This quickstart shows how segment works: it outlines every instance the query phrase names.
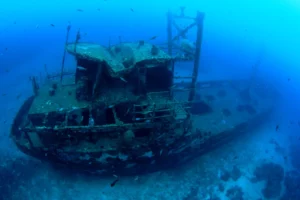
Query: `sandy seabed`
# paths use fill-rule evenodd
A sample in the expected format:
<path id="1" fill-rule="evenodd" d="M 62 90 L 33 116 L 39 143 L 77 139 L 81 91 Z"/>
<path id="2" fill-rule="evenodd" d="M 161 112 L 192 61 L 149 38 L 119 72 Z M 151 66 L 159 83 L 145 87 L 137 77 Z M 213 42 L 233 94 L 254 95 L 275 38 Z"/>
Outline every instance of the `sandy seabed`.
<path id="1" fill-rule="evenodd" d="M 47 164 L 33 159 L 18 151 L 9 138 L 10 125 L 20 105 L 31 92 L 30 83 L 25 81 L 16 91 L 14 83 L 7 87 L 0 86 L 2 93 L 0 108 L 1 112 L 0 119 L 0 199 L 19 200 L 25 199 L 38 200 L 158 200 L 224 200 L 228 199 L 233 200 L 251 200 L 266 199 L 263 191 L 266 185 L 266 180 L 254 181 L 256 168 L 266 163 L 272 163 L 277 164 L 283 168 L 285 173 L 293 169 L 290 160 L 289 148 L 291 141 L 300 142 L 294 130 L 299 128 L 297 123 L 292 124 L 287 120 L 278 133 L 275 129 L 276 123 L 273 121 L 267 122 L 265 126 L 236 139 L 225 145 L 182 166 L 172 169 L 134 177 L 121 177 L 114 187 L 110 185 L 116 177 L 96 177 L 86 176 L 70 172 L 66 173 L 60 170 L 54 169 Z M 271 199 L 279 199 L 286 191 L 282 180 L 279 195 Z"/>
<path id="2" fill-rule="evenodd" d="M 287 171 L 292 169 L 289 159 L 288 152 L 288 146 L 292 136 L 287 134 L 283 135 L 276 132 L 273 126 L 266 125 L 263 129 L 243 136 L 221 147 L 182 166 L 172 169 L 134 177 L 121 177 L 114 187 L 111 187 L 111 183 L 115 180 L 115 177 L 95 177 L 72 173 L 66 173 L 65 171 L 54 169 L 46 164 L 28 157 L 19 152 L 11 144 L 10 151 L 3 148 L 1 152 L 4 155 L 1 163 L 1 169 L 5 172 L 0 172 L 6 185 L 0 188 L 7 190 L 2 193 L 3 199 L 62 200 L 131 200 L 135 199 L 148 200 L 167 200 L 172 199 L 176 200 L 217 199 L 242 199 L 252 200 L 265 199 L 262 192 L 265 185 L 265 181 L 252 182 L 256 167 L 264 163 L 272 162 L 280 165 Z M 238 189 L 238 191 L 228 192 L 233 188 Z M 282 187 L 281 196 L 284 192 L 284 187 Z M 240 195 L 236 198 L 231 195 Z"/>

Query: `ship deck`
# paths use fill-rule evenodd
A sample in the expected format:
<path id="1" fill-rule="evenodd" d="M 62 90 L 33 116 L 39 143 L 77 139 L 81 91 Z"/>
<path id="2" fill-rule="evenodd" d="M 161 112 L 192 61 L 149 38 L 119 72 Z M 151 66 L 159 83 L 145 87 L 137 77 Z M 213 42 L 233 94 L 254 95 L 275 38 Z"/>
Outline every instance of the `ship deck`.
<path id="1" fill-rule="evenodd" d="M 35 98 L 31 107 L 29 114 L 36 114 L 43 113 L 56 112 L 64 110 L 69 110 L 73 108 L 83 108 L 89 105 L 87 104 L 89 103 L 82 101 L 78 101 L 76 98 L 76 85 L 68 85 L 61 87 L 57 87 L 53 96 L 50 96 L 49 93 L 50 85 L 45 85 L 40 88 L 39 93 Z"/>
<path id="2" fill-rule="evenodd" d="M 90 102 L 81 100 L 79 102 L 76 98 L 76 85 L 74 84 L 59 86 L 55 90 L 55 94 L 52 96 L 49 95 L 49 89 L 51 88 L 51 84 L 46 84 L 40 88 L 38 94 L 35 98 L 30 109 L 29 114 L 45 114 L 53 112 L 61 112 L 73 110 L 83 108 L 88 108 L 91 104 Z M 112 88 L 105 92 L 105 94 L 100 96 L 95 102 L 101 102 L 107 104 L 111 103 L 112 105 L 123 102 L 130 101 L 135 101 L 138 97 L 134 95 L 134 94 L 127 90 L 117 89 Z"/>
<path id="3" fill-rule="evenodd" d="M 237 80 L 235 81 L 205 81 L 199 82 L 197 86 L 194 106 L 191 107 L 192 113 L 193 125 L 194 129 L 197 129 L 202 132 L 209 134 L 210 136 L 217 135 L 226 131 L 232 130 L 241 124 L 246 123 L 256 117 L 261 113 L 271 110 L 274 106 L 274 99 L 275 91 L 265 86 L 265 84 L 257 84 L 252 86 L 249 92 L 250 98 L 245 98 L 240 92 L 247 88 L 249 84 L 248 81 L 242 80 Z M 188 91 L 179 92 L 175 93 L 175 97 L 178 101 L 182 101 L 188 98 Z M 178 88 L 184 89 L 179 83 Z"/>
<path id="4" fill-rule="evenodd" d="M 48 126 L 29 126 L 19 129 L 22 118 L 23 110 L 18 118 L 18 115 L 13 126 L 12 135 L 19 148 L 23 151 L 31 155 L 42 159 L 51 160 L 57 163 L 72 164 L 72 167 L 85 169 L 88 168 L 92 170 L 102 168 L 110 169 L 111 165 L 118 165 L 122 172 L 130 173 L 131 171 L 138 170 L 155 162 L 164 165 L 166 158 L 173 162 L 185 162 L 185 159 L 190 158 L 197 152 L 202 153 L 216 147 L 226 143 L 229 139 L 243 134 L 247 131 L 259 125 L 272 110 L 275 104 L 274 100 L 278 96 L 272 88 L 262 84 L 254 84 L 249 93 L 251 96 L 245 95 L 242 91 L 250 85 L 245 81 L 210 81 L 198 83 L 197 85 L 195 102 L 190 107 L 192 124 L 191 129 L 187 132 L 183 131 L 186 127 L 180 125 L 185 123 L 186 113 L 180 109 L 176 109 L 177 120 L 170 124 L 162 122 L 150 122 L 118 123 L 90 126 L 86 125 Z M 189 84 L 179 84 L 175 88 L 175 102 L 182 102 L 186 101 L 189 93 L 187 88 Z M 28 135 L 20 137 L 20 130 Z M 152 132 L 163 125 L 164 129 Z M 30 107 L 31 103 L 24 105 L 24 108 Z M 154 139 L 156 146 L 151 146 L 151 143 Z M 128 168 L 132 164 L 137 164 L 136 167 Z M 155 102 L 160 99 L 151 98 Z M 92 160 L 88 161 L 84 158 L 87 157 Z M 179 128 L 172 129 L 171 127 L 179 127 Z M 141 162 L 145 164 L 138 165 Z M 123 152 L 125 147 L 126 153 Z"/>
<path id="5" fill-rule="evenodd" d="M 263 88 L 252 88 L 250 91 L 251 99 L 243 99 L 239 92 L 247 86 L 247 82 L 243 81 L 227 82 L 229 81 L 216 81 L 214 82 L 203 82 L 198 84 L 195 102 L 192 108 L 191 106 L 194 134 L 199 134 L 200 131 L 206 137 L 211 137 L 221 135 L 225 132 L 229 132 L 250 121 L 254 119 L 259 115 L 272 109 L 274 104 L 274 103 L 271 93 L 270 94 Z M 118 131 L 124 129 L 142 129 L 146 127 L 151 128 L 151 124 L 147 123 L 117 123 L 119 124 L 99 125 L 93 127 L 93 132 L 97 132 L 102 133 L 107 132 Z M 65 127 L 58 127 L 53 130 L 52 128 L 40 127 L 30 128 L 30 132 L 34 131 L 35 128 L 37 132 L 45 132 L 46 135 L 51 130 L 52 134 L 56 132 L 57 134 L 66 132 L 67 129 L 75 134 L 87 131 L 91 128 L 88 126 L 67 126 Z M 84 103 L 74 102 L 75 96 L 71 101 L 69 96 L 68 98 L 58 94 L 59 99 L 52 98 L 53 105 L 50 105 L 47 109 L 51 106 L 55 109 L 59 108 L 57 102 L 62 102 L 60 106 L 72 106 L 76 105 L 81 106 L 85 106 Z M 90 143 L 89 142 L 76 146 L 76 152 L 96 152 L 104 149 L 99 149 L 102 145 Z M 178 85 L 175 89 L 175 96 L 176 102 L 186 102 L 189 92 L 183 88 L 185 86 Z M 175 111 L 175 119 L 180 121 L 185 119 L 187 115 L 186 111 L 181 106 L 185 104 L 180 104 L 179 108 Z M 65 90 L 59 91 L 62 93 L 66 93 L 69 87 L 66 87 Z M 35 103 L 42 101 L 42 94 Z M 75 151 L 73 148 L 69 151 Z"/>

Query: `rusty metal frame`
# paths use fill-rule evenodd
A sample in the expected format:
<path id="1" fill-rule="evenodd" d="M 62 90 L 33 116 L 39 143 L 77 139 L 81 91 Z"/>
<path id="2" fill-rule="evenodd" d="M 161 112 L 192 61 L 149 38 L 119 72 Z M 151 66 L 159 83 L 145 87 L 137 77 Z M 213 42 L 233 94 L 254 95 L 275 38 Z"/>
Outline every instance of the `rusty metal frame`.
<path id="1" fill-rule="evenodd" d="M 198 76 L 198 70 L 200 66 L 201 47 L 202 45 L 203 25 L 204 17 L 204 13 L 198 11 L 196 17 L 191 17 L 185 16 L 184 11 L 183 13 L 184 9 L 183 7 L 181 14 L 182 15 L 176 15 L 174 14 L 169 10 L 167 14 L 167 27 L 168 49 L 168 54 L 171 55 L 173 54 L 173 49 L 177 46 L 173 43 L 181 37 L 185 38 L 186 33 L 195 26 L 197 28 L 196 39 L 196 48 L 194 53 L 193 68 L 193 72 L 191 78 L 191 82 L 190 93 L 188 99 L 190 102 L 194 100 L 196 85 L 197 80 Z M 175 19 L 186 19 L 194 21 L 191 24 L 182 30 L 176 23 Z M 178 35 L 173 36 L 173 27 L 175 27 L 177 31 L 179 31 Z M 174 70 L 175 66 L 173 66 L 172 71 L 174 77 Z M 178 59 L 174 58 L 175 61 L 180 61 L 180 59 Z"/>

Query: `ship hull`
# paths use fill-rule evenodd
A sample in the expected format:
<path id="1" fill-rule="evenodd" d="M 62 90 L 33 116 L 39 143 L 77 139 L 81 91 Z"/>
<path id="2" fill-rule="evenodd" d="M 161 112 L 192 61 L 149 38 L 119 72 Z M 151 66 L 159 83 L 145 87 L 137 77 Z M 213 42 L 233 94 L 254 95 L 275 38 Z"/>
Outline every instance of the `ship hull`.
<path id="1" fill-rule="evenodd" d="M 197 89 L 199 95 L 195 100 L 199 100 L 189 106 L 190 112 L 187 118 L 171 122 L 147 123 L 132 124 L 93 126 L 43 127 L 30 127 L 23 125 L 33 101 L 34 97 L 29 98 L 23 105 L 15 119 L 11 131 L 11 135 L 18 148 L 26 154 L 57 165 L 65 166 L 69 169 L 77 170 L 100 174 L 132 175 L 151 172 L 176 166 L 184 163 L 225 144 L 229 141 L 242 135 L 256 128 L 263 123 L 274 108 L 275 93 L 269 91 L 267 95 L 262 88 L 251 90 L 251 99 L 246 99 L 241 89 L 236 88 L 236 84 L 221 82 L 216 82 L 199 83 Z M 176 94 L 178 99 L 183 98 L 187 94 L 181 91 Z M 216 94 L 212 97 L 211 93 Z"/>

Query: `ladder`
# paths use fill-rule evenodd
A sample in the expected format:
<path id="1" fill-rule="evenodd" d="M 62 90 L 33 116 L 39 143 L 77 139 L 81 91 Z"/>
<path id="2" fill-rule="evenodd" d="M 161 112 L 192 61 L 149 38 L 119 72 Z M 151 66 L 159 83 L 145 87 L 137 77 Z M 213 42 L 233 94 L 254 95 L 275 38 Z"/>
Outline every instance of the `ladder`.
<path id="1" fill-rule="evenodd" d="M 152 121 L 155 119 L 166 118 L 175 116 L 174 115 L 174 109 L 170 106 L 169 91 L 165 91 L 163 92 L 158 92 L 148 93 L 147 96 L 147 101 L 143 104 L 134 104 L 133 107 L 133 121 L 142 121 L 147 120 Z M 160 96 L 163 95 L 165 96 Z"/>

